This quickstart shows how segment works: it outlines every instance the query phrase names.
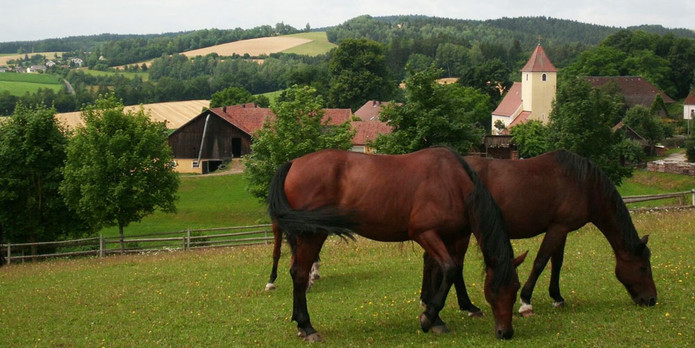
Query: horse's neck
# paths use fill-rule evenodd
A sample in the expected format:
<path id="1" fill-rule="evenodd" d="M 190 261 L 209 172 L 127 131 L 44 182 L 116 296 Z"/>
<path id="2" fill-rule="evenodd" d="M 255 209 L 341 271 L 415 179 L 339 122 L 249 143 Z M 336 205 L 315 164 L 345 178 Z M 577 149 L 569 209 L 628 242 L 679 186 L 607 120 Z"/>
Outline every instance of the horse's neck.
<path id="1" fill-rule="evenodd" d="M 616 255 L 621 253 L 628 252 L 631 238 L 638 238 L 634 227 L 625 207 L 618 206 L 612 203 L 612 200 L 608 200 L 606 207 L 595 209 L 598 211 L 597 216 L 592 222 L 602 233 L 608 241 Z M 619 211 L 624 208 L 626 211 Z"/>

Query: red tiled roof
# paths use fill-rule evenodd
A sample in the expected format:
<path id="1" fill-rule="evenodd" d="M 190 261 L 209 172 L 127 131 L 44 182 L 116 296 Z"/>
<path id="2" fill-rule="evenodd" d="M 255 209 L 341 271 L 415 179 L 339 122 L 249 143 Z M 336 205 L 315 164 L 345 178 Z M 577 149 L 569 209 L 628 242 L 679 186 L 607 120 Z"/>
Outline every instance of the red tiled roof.
<path id="1" fill-rule="evenodd" d="M 529 60 L 526 64 L 521 70 L 523 72 L 557 72 L 557 70 L 545 53 L 540 44 L 539 44 L 534 51 L 531 56 Z"/>
<path id="2" fill-rule="evenodd" d="M 593 87 L 600 87 L 612 81 L 616 83 L 625 100 L 626 106 L 631 107 L 637 105 L 642 105 L 646 107 L 650 107 L 658 93 L 662 98 L 665 103 L 672 103 L 675 101 L 645 79 L 639 76 L 608 76 L 594 77 L 586 77 Z"/>
<path id="3" fill-rule="evenodd" d="M 238 128 L 249 135 L 253 135 L 257 131 L 261 129 L 266 119 L 271 119 L 275 117 L 274 113 L 268 108 L 262 108 L 252 104 L 242 104 L 238 105 L 214 108 L 210 109 L 210 111 L 224 120 Z M 325 113 L 323 119 L 324 122 L 328 121 L 328 125 L 338 125 L 350 120 L 352 114 L 350 109 L 324 109 Z"/>
<path id="4" fill-rule="evenodd" d="M 354 115 L 364 121 L 379 121 L 379 114 L 384 106 L 388 105 L 391 102 L 384 102 L 373 100 L 368 101 L 354 113 Z"/>
<path id="5" fill-rule="evenodd" d="M 507 128 L 511 128 L 519 124 L 525 123 L 530 115 L 532 113 L 529 111 L 523 111 L 513 120 Z"/>
<path id="6" fill-rule="evenodd" d="M 496 109 L 492 113 L 493 115 L 506 116 L 512 116 L 518 110 L 522 103 L 521 95 L 522 91 L 522 86 L 520 82 L 514 82 L 512 86 Z"/>
<path id="7" fill-rule="evenodd" d="M 684 105 L 695 105 L 695 90 L 688 95 L 684 101 Z"/>
<path id="8" fill-rule="evenodd" d="M 356 131 L 353 140 L 353 145 L 366 145 L 368 141 L 372 141 L 380 134 L 388 134 L 392 132 L 392 127 L 386 123 L 381 121 L 353 121 L 352 126 Z"/>

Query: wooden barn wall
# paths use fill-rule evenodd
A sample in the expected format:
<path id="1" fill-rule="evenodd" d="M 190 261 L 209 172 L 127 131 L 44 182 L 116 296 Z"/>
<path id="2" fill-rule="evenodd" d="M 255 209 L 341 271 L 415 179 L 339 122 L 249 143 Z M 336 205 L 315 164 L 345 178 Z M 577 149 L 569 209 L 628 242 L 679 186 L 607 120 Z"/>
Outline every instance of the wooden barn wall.
<path id="1" fill-rule="evenodd" d="M 218 116 L 212 115 L 209 121 L 201 159 L 228 159 L 232 158 L 232 138 L 241 138 L 241 156 L 250 153 L 250 148 L 251 140 L 249 136 L 234 126 L 225 121 Z M 206 115 L 202 115 L 180 129 L 169 137 L 169 144 L 171 147 L 175 158 L 197 158 L 199 153 L 199 148 L 201 143 L 201 139 L 205 123 Z"/>

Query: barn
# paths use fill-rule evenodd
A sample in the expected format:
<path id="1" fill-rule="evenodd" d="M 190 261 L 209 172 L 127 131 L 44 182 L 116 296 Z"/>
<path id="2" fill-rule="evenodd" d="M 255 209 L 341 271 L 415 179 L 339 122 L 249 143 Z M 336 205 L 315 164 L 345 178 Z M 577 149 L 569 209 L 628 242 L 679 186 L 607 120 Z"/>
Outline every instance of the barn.
<path id="1" fill-rule="evenodd" d="M 204 174 L 216 170 L 221 164 L 234 158 L 239 158 L 251 152 L 252 135 L 261 128 L 266 119 L 275 117 L 271 109 L 259 107 L 254 103 L 207 109 L 171 133 L 168 140 L 176 162 L 176 171 L 182 173 L 195 173 Z M 350 109 L 325 109 L 324 120 L 330 119 L 329 124 L 341 124 L 351 119 L 352 113 Z"/>

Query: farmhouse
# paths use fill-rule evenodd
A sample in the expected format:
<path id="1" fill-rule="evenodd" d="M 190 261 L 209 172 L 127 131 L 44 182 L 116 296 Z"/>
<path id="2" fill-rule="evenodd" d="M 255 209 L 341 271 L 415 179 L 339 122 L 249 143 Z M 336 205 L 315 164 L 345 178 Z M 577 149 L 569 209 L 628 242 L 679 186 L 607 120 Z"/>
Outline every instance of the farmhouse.
<path id="1" fill-rule="evenodd" d="M 615 84 L 623 97 L 626 107 L 630 108 L 639 105 L 650 108 L 656 97 L 659 95 L 666 104 L 674 103 L 674 100 L 648 81 L 640 76 L 599 76 L 586 77 L 590 84 L 595 88 L 600 88 L 611 83 Z M 662 115 L 667 115 L 666 110 L 662 110 Z"/>
<path id="2" fill-rule="evenodd" d="M 172 148 L 176 164 L 176 171 L 184 173 L 207 173 L 216 170 L 218 166 L 224 162 L 234 158 L 238 158 L 250 153 L 253 134 L 261 128 L 266 120 L 274 117 L 273 112 L 268 108 L 262 108 L 253 103 L 207 109 L 176 130 L 169 137 L 169 144 Z M 324 121 L 332 125 L 343 124 L 351 119 L 352 113 L 350 109 L 325 109 Z M 365 140 L 369 138 L 369 127 L 365 126 L 363 131 Z"/>

